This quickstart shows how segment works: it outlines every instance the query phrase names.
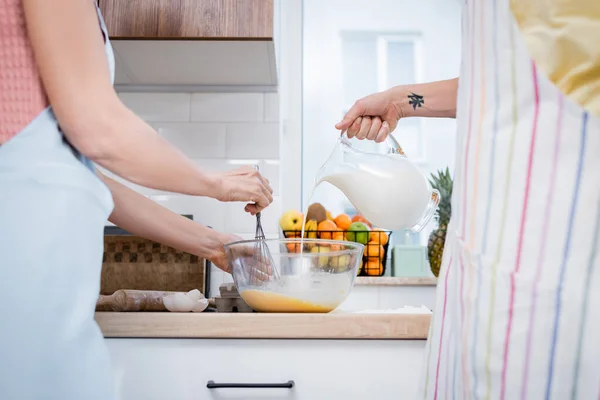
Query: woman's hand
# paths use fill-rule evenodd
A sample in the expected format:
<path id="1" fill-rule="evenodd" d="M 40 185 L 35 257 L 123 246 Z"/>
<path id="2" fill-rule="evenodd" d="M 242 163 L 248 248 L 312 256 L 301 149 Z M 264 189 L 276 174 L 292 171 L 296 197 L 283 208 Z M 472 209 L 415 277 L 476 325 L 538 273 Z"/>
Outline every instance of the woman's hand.
<path id="1" fill-rule="evenodd" d="M 212 264 L 213 264 L 224 272 L 231 273 L 230 267 L 224 247 L 227 244 L 238 241 L 243 240 L 242 238 L 236 235 L 230 234 L 224 234 L 218 233 L 217 236 L 220 243 L 216 248 L 216 251 L 209 258 Z"/>
<path id="2" fill-rule="evenodd" d="M 341 122 L 336 125 L 336 129 L 346 131 L 349 138 L 355 137 L 360 140 L 366 139 L 378 142 L 383 142 L 387 137 L 396 127 L 399 119 L 403 117 L 402 111 L 398 103 L 394 101 L 394 88 L 386 91 L 373 94 L 358 100 L 350 109 L 346 114 Z"/>
<path id="3" fill-rule="evenodd" d="M 230 202 L 248 202 L 244 210 L 254 216 L 272 203 L 273 199 L 272 195 L 273 191 L 268 180 L 250 166 L 246 166 L 217 175 L 217 190 L 213 197 L 221 201 Z"/>
<path id="4" fill-rule="evenodd" d="M 269 260 L 260 254 L 254 254 L 257 249 L 256 243 L 251 242 L 232 247 L 230 250 L 233 254 L 232 256 L 247 267 L 252 269 L 249 273 L 252 281 L 257 284 L 263 281 L 269 280 L 273 273 L 273 266 L 269 264 Z M 232 273 L 225 249 L 225 245 L 234 242 L 243 240 L 236 235 L 216 233 L 222 245 L 217 246 L 217 251 L 209 259 L 213 264 L 225 272 Z M 269 246 L 266 244 L 261 244 L 258 249 L 262 246 Z M 260 259 L 263 262 L 255 262 Z"/>

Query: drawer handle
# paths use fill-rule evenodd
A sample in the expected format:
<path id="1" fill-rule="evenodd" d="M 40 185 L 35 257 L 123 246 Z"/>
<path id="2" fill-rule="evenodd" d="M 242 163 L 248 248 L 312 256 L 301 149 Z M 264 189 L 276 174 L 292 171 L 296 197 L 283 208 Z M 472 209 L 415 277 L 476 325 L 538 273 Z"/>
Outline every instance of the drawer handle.
<path id="1" fill-rule="evenodd" d="M 268 388 L 291 389 L 294 387 L 295 383 L 291 380 L 285 383 L 217 383 L 211 380 L 207 382 L 207 388 L 210 389 L 235 388 Z"/>

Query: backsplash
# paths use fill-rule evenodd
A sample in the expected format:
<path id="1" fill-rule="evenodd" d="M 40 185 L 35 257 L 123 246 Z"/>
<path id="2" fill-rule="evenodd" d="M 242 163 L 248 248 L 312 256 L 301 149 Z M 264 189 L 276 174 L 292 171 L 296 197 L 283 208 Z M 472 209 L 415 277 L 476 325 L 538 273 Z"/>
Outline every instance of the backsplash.
<path id="1" fill-rule="evenodd" d="M 274 202 L 263 214 L 263 227 L 267 236 L 276 237 L 278 226 L 277 221 L 281 213 L 279 163 L 279 101 L 277 93 L 129 93 L 123 92 L 118 95 L 130 109 L 156 129 L 158 133 L 195 161 L 200 168 L 217 171 L 224 171 L 246 165 L 259 164 L 261 172 L 270 180 L 274 190 Z M 212 199 L 174 194 L 146 188 L 118 179 L 122 182 L 179 214 L 192 214 L 195 221 L 221 231 L 236 234 L 244 238 L 254 238 L 255 218 L 245 213 L 243 203 L 221 203 Z M 213 267 L 211 278 L 211 293 L 218 293 L 218 285 L 232 279 Z"/>

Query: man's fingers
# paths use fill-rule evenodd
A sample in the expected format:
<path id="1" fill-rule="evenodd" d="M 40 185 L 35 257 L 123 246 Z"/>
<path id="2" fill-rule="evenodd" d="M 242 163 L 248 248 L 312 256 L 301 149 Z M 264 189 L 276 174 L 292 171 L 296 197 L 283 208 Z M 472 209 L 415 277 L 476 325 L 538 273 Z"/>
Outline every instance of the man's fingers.
<path id="1" fill-rule="evenodd" d="M 379 143 L 385 141 L 390 132 L 389 125 L 387 121 L 384 121 L 381 126 L 379 130 L 375 139 L 376 142 Z"/>
<path id="2" fill-rule="evenodd" d="M 341 130 L 347 130 L 352 124 L 355 120 L 364 114 L 365 109 L 361 101 L 359 100 L 350 108 L 344 117 L 343 120 L 336 124 L 336 129 Z"/>
<path id="3" fill-rule="evenodd" d="M 354 137 L 359 132 L 363 118 L 361 117 L 356 118 L 354 121 L 347 130 L 347 135 L 350 139 Z"/>
<path id="4" fill-rule="evenodd" d="M 368 133 L 366 138 L 369 140 L 375 140 L 380 129 L 382 125 L 382 120 L 378 117 L 374 117 L 373 119 L 372 117 L 372 122 L 371 127 Z"/>
<path id="5" fill-rule="evenodd" d="M 359 132 L 356 135 L 357 139 L 361 140 L 366 139 L 369 132 L 371 128 L 372 123 L 372 119 L 369 117 L 363 117 L 361 123 Z"/>

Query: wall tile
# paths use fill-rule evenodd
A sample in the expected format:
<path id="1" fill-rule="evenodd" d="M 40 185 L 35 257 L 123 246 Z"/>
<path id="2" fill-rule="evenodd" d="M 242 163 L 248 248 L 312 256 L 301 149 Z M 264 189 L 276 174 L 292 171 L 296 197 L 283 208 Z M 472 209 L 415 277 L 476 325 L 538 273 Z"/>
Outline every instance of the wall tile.
<path id="1" fill-rule="evenodd" d="M 280 195 L 280 166 L 279 161 L 266 161 L 261 164 L 260 170 L 263 176 L 269 179 L 270 183 L 275 195 Z"/>
<path id="2" fill-rule="evenodd" d="M 147 122 L 162 121 L 174 122 L 179 121 L 190 121 L 190 94 L 186 93 L 124 93 L 119 93 L 119 96 L 125 105 Z"/>
<path id="3" fill-rule="evenodd" d="M 249 123 L 243 124 L 227 124 L 227 148 L 226 157 L 232 159 L 238 158 L 279 159 L 279 125 L 276 123 L 269 123 L 257 124 Z"/>
<path id="4" fill-rule="evenodd" d="M 192 214 L 195 221 L 204 225 L 209 226 L 216 230 L 225 231 L 225 219 L 226 209 L 225 204 L 219 202 L 213 199 L 202 197 L 197 197 L 181 195 L 158 195 L 156 196 L 151 196 L 151 199 L 175 212 L 179 214 Z"/>
<path id="5" fill-rule="evenodd" d="M 243 122 L 262 121 L 264 116 L 264 95 L 261 93 L 194 93 L 191 98 L 191 120 L 202 122 Z"/>
<path id="6" fill-rule="evenodd" d="M 268 122 L 279 122 L 279 104 L 280 106 L 279 97 L 279 93 L 265 93 L 264 98 L 265 96 L 265 107 L 264 120 Z"/>
<path id="7" fill-rule="evenodd" d="M 226 128 L 224 124 L 183 123 L 153 123 L 159 134 L 179 149 L 190 158 L 218 158 L 225 157 L 226 151 Z"/>

